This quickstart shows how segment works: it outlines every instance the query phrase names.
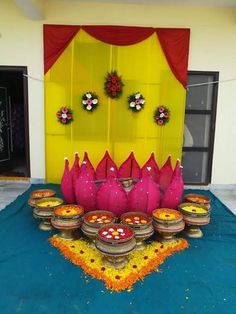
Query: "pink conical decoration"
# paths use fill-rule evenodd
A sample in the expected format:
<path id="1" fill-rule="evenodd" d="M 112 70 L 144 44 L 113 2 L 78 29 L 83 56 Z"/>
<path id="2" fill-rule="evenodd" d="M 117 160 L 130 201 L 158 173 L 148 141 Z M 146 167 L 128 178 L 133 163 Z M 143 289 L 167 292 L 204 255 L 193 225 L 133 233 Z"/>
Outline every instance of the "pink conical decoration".
<path id="1" fill-rule="evenodd" d="M 96 196 L 97 190 L 96 186 L 94 182 L 91 178 L 87 171 L 86 164 L 82 164 L 79 177 L 77 179 L 75 185 L 75 190 L 76 202 L 83 207 L 85 212 L 96 210 Z"/>
<path id="2" fill-rule="evenodd" d="M 75 199 L 74 195 L 73 182 L 73 175 L 72 171 L 69 170 L 69 162 L 67 158 L 65 158 L 65 166 L 63 175 L 61 181 L 61 192 L 63 196 L 67 203 L 72 204 L 74 203 Z"/>
<path id="3" fill-rule="evenodd" d="M 142 174 L 142 177 L 148 172 L 147 167 L 151 167 L 151 171 L 150 172 L 152 177 L 155 182 L 159 182 L 160 172 L 160 170 L 155 159 L 154 153 L 153 152 L 148 160 L 144 165 L 141 170 Z"/>
<path id="4" fill-rule="evenodd" d="M 176 209 L 182 200 L 182 197 L 184 189 L 184 185 L 182 177 L 182 167 L 180 166 L 180 162 L 181 161 L 177 160 L 175 168 L 173 174 L 172 180 L 165 192 L 161 202 L 161 207 L 170 208 Z"/>
<path id="5" fill-rule="evenodd" d="M 172 179 L 173 171 L 171 163 L 171 157 L 169 154 L 168 158 L 165 163 L 162 167 L 160 171 L 160 175 L 159 180 L 160 189 L 163 191 L 165 191 L 169 185 Z"/>
<path id="6" fill-rule="evenodd" d="M 90 160 L 89 161 L 88 153 L 86 152 L 84 153 L 83 164 L 85 161 L 87 172 L 91 180 L 95 180 L 96 178 L 96 176 L 94 168 Z"/>
<path id="7" fill-rule="evenodd" d="M 96 179 L 99 180 L 107 179 L 110 168 L 114 168 L 114 170 L 116 174 L 118 173 L 118 169 L 116 165 L 110 156 L 108 152 L 109 151 L 106 151 L 103 157 L 99 163 L 96 169 Z"/>
<path id="8" fill-rule="evenodd" d="M 160 201 L 160 193 L 159 189 L 157 185 L 153 180 L 149 171 L 144 176 L 133 188 L 130 192 L 128 196 L 129 204 L 129 211 L 136 211 L 145 212 L 143 213 L 151 214 L 153 210 L 159 207 Z"/>
<path id="9" fill-rule="evenodd" d="M 75 154 L 74 162 L 71 170 L 73 178 L 73 184 L 75 188 L 76 179 L 79 177 L 80 170 L 79 163 L 79 157 L 77 151 Z"/>
<path id="10" fill-rule="evenodd" d="M 128 201 L 126 192 L 125 192 L 116 176 L 114 169 L 115 168 L 111 168 L 107 179 L 99 188 L 97 194 L 97 205 L 98 209 L 103 210 L 107 210 L 112 212 L 118 217 L 122 214 L 127 211 L 128 207 Z"/>
<path id="11" fill-rule="evenodd" d="M 135 153 L 131 152 L 128 158 L 123 162 L 119 168 L 119 177 L 122 178 L 132 178 L 139 179 L 141 175 L 141 170 L 139 165 L 135 158 L 134 154 Z"/>

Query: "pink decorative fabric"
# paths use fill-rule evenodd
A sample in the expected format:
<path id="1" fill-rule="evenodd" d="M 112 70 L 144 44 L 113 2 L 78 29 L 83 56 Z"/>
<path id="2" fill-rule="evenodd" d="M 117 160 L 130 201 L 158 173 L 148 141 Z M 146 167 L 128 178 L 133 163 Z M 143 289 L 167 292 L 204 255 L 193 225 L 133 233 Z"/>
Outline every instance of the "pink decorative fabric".
<path id="1" fill-rule="evenodd" d="M 151 168 L 150 172 L 152 177 L 155 182 L 159 182 L 160 172 L 160 170 L 155 159 L 154 153 L 153 152 L 150 156 L 150 157 L 146 163 L 144 165 L 141 170 L 142 176 L 143 177 L 148 171 L 147 167 L 148 168 L 149 167 Z"/>
<path id="2" fill-rule="evenodd" d="M 97 194 L 97 208 L 101 210 L 107 210 L 112 212 L 118 217 L 127 211 L 128 205 L 128 201 L 126 192 L 125 192 L 116 176 L 116 175 L 115 171 L 110 170 L 107 180 L 99 187 Z"/>
<path id="3" fill-rule="evenodd" d="M 99 180 L 107 179 L 110 168 L 114 168 L 114 170 L 116 174 L 118 173 L 118 169 L 116 165 L 110 156 L 108 152 L 109 151 L 106 151 L 102 159 L 99 163 L 96 169 L 96 179 Z"/>
<path id="4" fill-rule="evenodd" d="M 170 208 L 176 209 L 181 202 L 184 189 L 184 185 L 182 177 L 182 169 L 180 165 L 180 161 L 178 160 L 177 160 L 175 168 L 173 174 L 172 180 L 165 192 L 161 202 L 161 207 Z"/>
<path id="5" fill-rule="evenodd" d="M 159 189 L 157 185 L 153 180 L 151 175 L 150 172 L 146 172 L 144 176 L 133 188 L 130 192 L 128 196 L 129 206 L 129 211 L 136 211 L 143 212 L 149 214 L 151 214 L 153 210 L 159 207 L 160 201 L 160 193 Z"/>
<path id="6" fill-rule="evenodd" d="M 90 160 L 89 161 L 88 153 L 86 152 L 84 153 L 83 164 L 85 163 L 86 165 L 87 172 L 91 180 L 95 180 L 96 178 L 96 176 L 94 168 Z"/>
<path id="7" fill-rule="evenodd" d="M 77 151 L 75 154 L 74 162 L 71 170 L 73 178 L 73 184 L 75 187 L 76 180 L 79 176 L 80 171 L 79 162 L 79 157 Z"/>
<path id="8" fill-rule="evenodd" d="M 135 158 L 134 154 L 132 151 L 131 153 L 127 159 L 123 162 L 119 168 L 119 177 L 122 178 L 132 178 L 139 179 L 141 175 L 141 170 L 139 165 Z"/>
<path id="9" fill-rule="evenodd" d="M 66 202 L 70 204 L 73 204 L 75 200 L 73 185 L 73 172 L 69 170 L 69 162 L 67 158 L 65 160 L 65 166 L 63 175 L 61 181 L 61 192 Z"/>
<path id="10" fill-rule="evenodd" d="M 76 203 L 82 206 L 83 207 L 85 212 L 96 210 L 96 197 L 97 189 L 95 184 L 93 180 L 91 180 L 91 177 L 87 171 L 87 169 L 86 164 L 82 164 L 79 177 L 77 179 L 75 185 L 75 189 Z"/>
<path id="11" fill-rule="evenodd" d="M 163 191 L 165 191 L 169 185 L 172 179 L 173 171 L 171 163 L 171 156 L 168 156 L 168 158 L 165 163 L 162 167 L 160 171 L 160 175 L 159 180 L 160 189 Z"/>

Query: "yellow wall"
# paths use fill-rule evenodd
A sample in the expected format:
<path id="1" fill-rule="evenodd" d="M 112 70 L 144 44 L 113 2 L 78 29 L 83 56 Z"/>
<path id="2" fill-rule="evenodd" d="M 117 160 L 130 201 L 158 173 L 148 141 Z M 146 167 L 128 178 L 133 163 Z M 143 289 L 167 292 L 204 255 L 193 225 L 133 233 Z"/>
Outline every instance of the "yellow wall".
<path id="1" fill-rule="evenodd" d="M 235 56 L 236 46 L 236 8 L 220 8 L 146 5 L 92 3 L 85 2 L 67 1 L 47 1 L 45 7 L 45 21 L 31 21 L 17 8 L 13 0 L 0 1 L 0 19 L 1 23 L 0 32 L 0 65 L 24 65 L 28 67 L 29 74 L 42 80 L 43 78 L 42 23 L 67 24 L 99 24 L 132 25 L 160 27 L 180 27 L 191 28 L 189 70 L 220 71 L 220 79 L 225 80 L 236 77 L 236 60 Z M 235 158 L 236 154 L 236 126 L 235 122 L 236 110 L 235 102 L 236 96 L 236 81 L 220 84 L 219 88 L 213 166 L 212 183 L 232 184 L 236 182 L 235 176 L 236 170 Z M 29 105 L 31 173 L 33 178 L 45 178 L 45 170 L 44 157 L 45 153 L 44 138 L 44 100 L 43 83 L 29 78 Z"/>

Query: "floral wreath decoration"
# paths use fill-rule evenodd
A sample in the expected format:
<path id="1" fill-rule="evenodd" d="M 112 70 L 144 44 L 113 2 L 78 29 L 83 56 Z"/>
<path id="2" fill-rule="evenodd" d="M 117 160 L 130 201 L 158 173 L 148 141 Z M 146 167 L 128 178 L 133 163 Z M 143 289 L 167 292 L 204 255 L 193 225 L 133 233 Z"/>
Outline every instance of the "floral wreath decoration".
<path id="1" fill-rule="evenodd" d="M 157 124 L 161 126 L 162 125 L 164 125 L 169 122 L 170 116 L 170 111 L 167 107 L 163 106 L 161 106 L 157 108 L 154 113 L 154 120 Z"/>
<path id="2" fill-rule="evenodd" d="M 61 107 L 60 110 L 58 110 L 56 114 L 58 121 L 59 122 L 63 124 L 68 124 L 72 122 L 73 120 L 72 114 L 72 110 L 69 108 L 65 106 L 63 107 Z"/>
<path id="3" fill-rule="evenodd" d="M 142 94 L 141 95 L 138 91 L 137 93 L 135 93 L 129 96 L 128 99 L 129 109 L 130 109 L 135 112 L 137 112 L 143 109 L 143 107 L 145 103 L 145 99 Z"/>
<path id="4" fill-rule="evenodd" d="M 98 98 L 98 97 L 95 93 L 91 92 L 86 92 L 82 97 L 82 101 L 83 109 L 91 112 L 97 107 L 99 103 Z"/>
<path id="5" fill-rule="evenodd" d="M 108 97 L 115 99 L 115 98 L 119 98 L 122 93 L 122 88 L 124 85 L 121 79 L 121 76 L 118 76 L 117 72 L 116 71 L 112 71 L 108 73 L 105 79 L 104 87 L 105 93 Z"/>

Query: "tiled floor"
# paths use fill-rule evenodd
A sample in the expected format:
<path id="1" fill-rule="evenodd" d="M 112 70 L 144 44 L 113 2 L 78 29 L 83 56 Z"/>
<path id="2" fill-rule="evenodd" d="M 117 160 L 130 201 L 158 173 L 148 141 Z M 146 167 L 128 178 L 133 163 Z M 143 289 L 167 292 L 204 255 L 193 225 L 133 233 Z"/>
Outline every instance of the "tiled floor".
<path id="1" fill-rule="evenodd" d="M 225 189 L 211 189 L 212 193 L 222 201 L 236 216 L 236 186 L 235 188 Z"/>
<path id="2" fill-rule="evenodd" d="M 5 208 L 5 206 L 15 200 L 17 196 L 23 193 L 29 188 L 30 184 L 29 182 L 21 181 L 6 181 L 2 180 L 1 182 L 0 180 L 0 211 Z M 210 189 L 236 216 L 236 186 L 224 186 L 224 188 L 217 188 L 215 187 Z"/>
<path id="3" fill-rule="evenodd" d="M 8 181 L 0 180 L 0 211 L 5 208 L 5 206 L 9 204 L 17 198 L 17 196 L 23 193 L 29 188 L 30 184 L 28 181 Z"/>

